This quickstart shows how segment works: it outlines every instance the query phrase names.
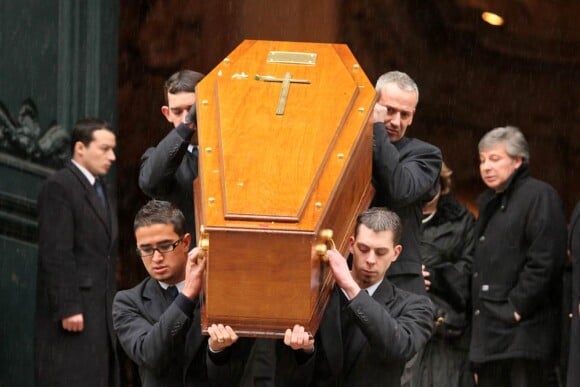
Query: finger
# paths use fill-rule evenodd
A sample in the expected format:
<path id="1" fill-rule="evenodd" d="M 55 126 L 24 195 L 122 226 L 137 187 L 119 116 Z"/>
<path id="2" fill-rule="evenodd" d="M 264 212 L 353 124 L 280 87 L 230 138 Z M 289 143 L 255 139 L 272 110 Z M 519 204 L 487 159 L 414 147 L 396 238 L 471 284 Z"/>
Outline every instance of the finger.
<path id="1" fill-rule="evenodd" d="M 302 346 L 307 341 L 308 335 L 305 331 L 305 327 L 301 326 L 296 325 L 294 331 L 293 340 L 294 344 L 298 346 Z"/>
<path id="2" fill-rule="evenodd" d="M 229 326 L 227 326 L 225 327 L 228 335 L 232 343 L 234 343 L 238 340 L 238 336 L 234 330 Z"/>
<path id="3" fill-rule="evenodd" d="M 302 341 L 304 333 L 304 328 L 303 326 L 295 325 L 294 328 L 292 338 L 294 343 L 300 344 L 303 342 Z"/>
<path id="4" fill-rule="evenodd" d="M 218 335 L 216 332 L 217 328 L 215 324 L 211 325 L 213 326 L 208 327 L 208 333 L 210 336 L 210 337 L 212 340 L 217 342 L 218 340 Z"/>
<path id="5" fill-rule="evenodd" d="M 194 258 L 198 256 L 201 249 L 199 248 L 201 247 L 194 247 L 188 254 L 188 258 L 190 259 Z"/>
<path id="6" fill-rule="evenodd" d="M 207 258 L 206 256 L 197 256 L 196 261 L 196 266 L 202 271 L 205 269 Z"/>
<path id="7" fill-rule="evenodd" d="M 291 346 L 292 336 L 293 332 L 291 329 L 287 329 L 285 332 L 284 340 L 284 344 L 288 346 Z"/>
<path id="8" fill-rule="evenodd" d="M 217 342 L 221 344 L 225 342 L 228 336 L 228 335 L 223 325 L 224 324 L 214 324 L 213 326 L 215 329 L 215 334 Z"/>

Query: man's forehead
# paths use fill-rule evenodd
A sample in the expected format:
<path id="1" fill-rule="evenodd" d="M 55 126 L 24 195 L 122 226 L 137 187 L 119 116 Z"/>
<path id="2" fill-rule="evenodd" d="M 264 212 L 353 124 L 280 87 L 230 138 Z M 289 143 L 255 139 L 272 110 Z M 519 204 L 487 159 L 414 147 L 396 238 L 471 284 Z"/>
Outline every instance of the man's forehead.
<path id="1" fill-rule="evenodd" d="M 181 92 L 176 94 L 168 93 L 168 103 L 170 108 L 174 107 L 187 106 L 194 104 L 196 100 L 196 96 L 194 92 Z"/>
<path id="2" fill-rule="evenodd" d="M 169 223 L 168 224 L 160 223 L 156 223 L 154 224 L 145 225 L 138 227 L 135 231 L 135 236 L 138 242 L 140 239 L 144 240 L 163 241 L 161 240 L 175 239 L 175 237 L 178 237 L 173 225 Z"/>
<path id="3" fill-rule="evenodd" d="M 379 95 L 379 99 L 378 103 L 382 105 L 401 110 L 405 110 L 412 113 L 415 109 L 417 104 L 417 93 L 414 91 L 409 91 L 401 89 L 396 83 L 388 83 L 381 88 Z"/>
<path id="4" fill-rule="evenodd" d="M 102 144 L 104 143 L 109 144 L 114 146 L 116 141 L 116 134 L 111 131 L 105 128 L 100 129 L 96 130 L 93 132 L 92 141 L 88 144 L 95 143 Z"/>
<path id="5" fill-rule="evenodd" d="M 359 231 L 355 239 L 355 243 L 360 243 L 372 248 L 392 248 L 394 244 L 393 241 L 393 230 L 374 231 L 363 224 L 360 224 Z"/>
<path id="6" fill-rule="evenodd" d="M 480 151 L 480 155 L 489 155 L 496 154 L 507 155 L 507 150 L 505 144 L 501 143 L 497 143 L 484 149 Z"/>

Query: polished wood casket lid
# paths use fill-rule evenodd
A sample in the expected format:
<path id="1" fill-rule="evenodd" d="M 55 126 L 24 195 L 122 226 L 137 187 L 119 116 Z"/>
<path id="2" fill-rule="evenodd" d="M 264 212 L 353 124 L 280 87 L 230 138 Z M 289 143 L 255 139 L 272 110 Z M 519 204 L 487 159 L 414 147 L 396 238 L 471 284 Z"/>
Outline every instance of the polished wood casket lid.
<path id="1" fill-rule="evenodd" d="M 372 127 L 369 121 L 376 98 L 376 92 L 346 45 L 334 44 L 246 40 L 240 45 L 199 83 L 196 90 L 199 140 L 199 173 L 194 185 L 197 224 L 204 226 L 204 234 L 198 233 L 209 245 L 202 320 L 203 329 L 214 323 L 228 324 L 244 336 L 279 337 L 296 323 L 304 325 L 313 335 L 317 329 L 332 283 L 331 275 L 315 250 L 317 245 L 330 243 L 319 235 L 323 229 L 331 229 L 338 249 L 345 255 L 355 216 L 369 205 L 373 192 L 371 183 L 372 145 Z"/>

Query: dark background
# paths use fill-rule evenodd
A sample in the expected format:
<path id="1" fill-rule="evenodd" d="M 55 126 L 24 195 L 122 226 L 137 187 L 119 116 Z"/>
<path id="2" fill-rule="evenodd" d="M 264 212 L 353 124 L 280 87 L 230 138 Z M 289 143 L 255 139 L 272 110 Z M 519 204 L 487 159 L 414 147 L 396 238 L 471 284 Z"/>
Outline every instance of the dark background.
<path id="1" fill-rule="evenodd" d="M 384 72 L 396 69 L 409 73 L 419 85 L 420 99 L 415 120 L 407 135 L 427 140 L 440 147 L 447 163 L 453 169 L 456 191 L 462 200 L 474 210 L 473 201 L 484 187 L 479 178 L 477 144 L 483 134 L 493 128 L 510 124 L 521 128 L 531 145 L 531 167 L 534 175 L 553 184 L 564 200 L 568 213 L 579 198 L 580 186 L 576 178 L 579 165 L 580 130 L 580 33 L 576 20 L 580 15 L 580 7 L 575 1 L 554 1 L 502 2 L 467 0 L 375 0 L 345 1 L 333 0 L 307 1 L 254 0 L 195 2 L 180 0 L 122 0 L 121 7 L 119 52 L 119 135 L 118 188 L 123 229 L 121 283 L 129 287 L 144 275 L 133 253 L 133 242 L 129 230 L 135 212 L 146 199 L 136 185 L 140 156 L 147 147 L 158 142 L 171 127 L 160 114 L 163 81 L 174 71 L 189 68 L 207 73 L 244 39 L 256 39 L 347 43 L 372 83 Z M 506 16 L 506 25 L 498 28 L 489 26 L 480 19 L 480 12 L 489 8 Z"/>
<path id="2" fill-rule="evenodd" d="M 8 137 L 16 131 L 6 126 L 6 114 L 20 130 L 26 126 L 16 122 L 24 100 L 31 99 L 38 110 L 32 120 L 43 136 L 54 123 L 69 132 L 76 118 L 93 115 L 112 121 L 118 133 L 117 166 L 107 179 L 117 191 L 120 219 L 120 234 L 118 283 L 120 288 L 132 287 L 146 275 L 134 249 L 132 222 L 137 209 L 148 200 L 136 186 L 141 155 L 148 146 L 155 145 L 171 128 L 160 113 L 163 81 L 176 70 L 188 68 L 207 73 L 245 39 L 347 43 L 372 83 L 385 71 L 400 70 L 410 74 L 420 86 L 420 102 L 408 135 L 428 141 L 440 147 L 447 163 L 454 171 L 455 192 L 475 212 L 474 200 L 484 187 L 479 178 L 477 143 L 483 134 L 493 128 L 509 124 L 521 127 L 531 146 L 531 173 L 555 186 L 563 199 L 568 215 L 580 197 L 580 102 L 580 0 L 316 0 L 105 0 L 89 2 L 62 0 L 0 0 L 0 185 L 0 381 L 0 385 L 32 386 L 33 362 L 32 355 L 33 319 L 36 283 L 36 195 L 43 180 L 53 172 L 52 166 L 27 155 Z M 492 27 L 481 21 L 481 11 L 495 11 L 507 19 L 503 27 Z M 37 134 L 24 130 L 22 139 L 38 141 Z M 131 382 L 131 370 L 127 367 L 124 380 Z"/>

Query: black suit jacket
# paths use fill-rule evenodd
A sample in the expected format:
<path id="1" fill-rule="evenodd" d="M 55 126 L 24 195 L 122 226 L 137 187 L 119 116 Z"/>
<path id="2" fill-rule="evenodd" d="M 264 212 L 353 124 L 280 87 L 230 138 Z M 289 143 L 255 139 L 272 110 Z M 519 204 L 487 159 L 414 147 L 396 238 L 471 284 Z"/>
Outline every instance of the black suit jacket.
<path id="1" fill-rule="evenodd" d="M 576 387 L 580 386 L 580 369 L 577 364 L 580 364 L 580 316 L 579 312 L 580 302 L 580 202 L 575 208 L 571 218 L 569 230 L 570 231 L 569 246 L 573 262 L 572 293 L 572 324 L 571 328 L 567 383 L 567 387 Z"/>
<path id="2" fill-rule="evenodd" d="M 419 247 L 419 239 L 422 214 L 422 208 L 426 202 L 432 199 L 437 194 L 437 185 L 441 169 L 442 159 L 440 150 L 431 144 L 412 138 L 404 137 L 396 143 L 391 143 L 382 123 L 375 123 L 373 127 L 374 133 L 373 158 L 373 181 L 376 191 L 372 206 L 386 207 L 398 214 L 402 222 L 403 230 L 401 244 L 404 248 L 397 260 L 392 264 L 387 273 L 392 281 L 394 276 L 407 275 L 414 275 L 418 279 L 409 284 L 402 282 L 396 282 L 397 287 L 420 294 L 425 294 L 424 285 L 421 270 L 421 259 Z"/>
<path id="3" fill-rule="evenodd" d="M 431 335 L 433 316 L 432 304 L 427 297 L 413 294 L 396 288 L 385 278 L 372 297 L 363 291 L 345 305 L 341 305 L 342 292 L 336 285 L 326 309 L 318 332 L 315 339 L 315 354 L 309 362 L 314 362 L 311 385 L 316 386 L 400 386 L 400 378 L 406 362 L 423 347 Z M 342 314 L 347 314 L 353 322 L 343 337 L 342 327 Z M 351 344 L 345 351 L 343 343 L 348 337 Z"/>
<path id="4" fill-rule="evenodd" d="M 207 346 L 207 337 L 202 336 L 199 304 L 197 299 L 193 302 L 188 300 L 183 294 L 179 294 L 175 301 L 171 302 L 166 299 L 158 282 L 149 277 L 134 288 L 116 293 L 113 308 L 113 320 L 120 344 L 128 355 L 138 366 L 143 387 L 160 386 L 232 386 L 234 378 L 241 376 L 244 356 L 237 353 L 236 350 L 247 350 L 245 346 L 236 344 L 234 349 L 230 348 L 210 356 Z"/>
<path id="5" fill-rule="evenodd" d="M 189 152 L 188 147 L 191 141 L 192 131 L 183 124 L 171 130 L 160 142 L 156 147 L 148 148 L 141 158 L 141 163 L 139 179 L 139 186 L 145 194 L 152 198 L 169 201 L 176 205 L 183 213 L 186 219 L 188 233 L 195 235 L 195 224 L 193 188 L 193 182 L 197 175 L 197 155 Z M 195 246 L 194 242 L 191 247 Z"/>
<path id="6" fill-rule="evenodd" d="M 39 223 L 39 252 L 38 259 L 35 350 L 36 362 L 36 376 L 41 381 L 39 385 L 67 385 L 108 386 L 116 384 L 118 374 L 114 357 L 115 339 L 112 325 L 111 310 L 112 300 L 115 293 L 115 279 L 117 239 L 117 222 L 116 211 L 111 197 L 107 195 L 108 209 L 103 208 L 94 188 L 78 168 L 70 163 L 47 179 L 41 189 L 38 199 Z M 83 313 L 85 329 L 80 333 L 70 333 L 63 330 L 61 323 L 62 318 Z"/>

